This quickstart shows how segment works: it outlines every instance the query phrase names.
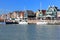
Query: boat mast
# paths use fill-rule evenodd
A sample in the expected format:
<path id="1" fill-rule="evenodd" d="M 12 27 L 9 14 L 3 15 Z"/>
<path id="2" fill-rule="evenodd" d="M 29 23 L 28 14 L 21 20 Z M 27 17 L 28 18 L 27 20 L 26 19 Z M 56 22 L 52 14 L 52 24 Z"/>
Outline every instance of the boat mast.
<path id="1" fill-rule="evenodd" d="M 42 12 L 42 8 L 41 10 L 42 5 L 40 1 L 40 15 Z M 41 21 L 42 19 L 42 17 L 40 16 Z"/>
<path id="2" fill-rule="evenodd" d="M 41 1 L 40 3 L 40 13 L 41 11 Z"/>
<path id="3" fill-rule="evenodd" d="M 25 7 L 24 8 L 24 17 L 27 18 L 27 11 Z"/>
<path id="4" fill-rule="evenodd" d="M 27 14 L 28 16 L 26 8 L 24 6 L 24 18 L 26 22 L 27 20 Z"/>

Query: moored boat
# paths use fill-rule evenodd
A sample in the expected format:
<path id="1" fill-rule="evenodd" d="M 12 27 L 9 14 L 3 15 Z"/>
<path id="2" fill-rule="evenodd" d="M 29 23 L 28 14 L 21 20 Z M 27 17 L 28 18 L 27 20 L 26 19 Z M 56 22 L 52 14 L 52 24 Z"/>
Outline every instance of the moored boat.
<path id="1" fill-rule="evenodd" d="M 4 22 L 7 24 L 19 24 L 16 22 Z"/>
<path id="2" fill-rule="evenodd" d="M 25 21 L 20 21 L 17 23 L 22 24 L 28 24 L 28 22 L 24 20 Z"/>
<path id="3" fill-rule="evenodd" d="M 6 22 L 4 23 L 9 24 L 18 24 L 18 22 L 10 20 L 6 20 Z"/>

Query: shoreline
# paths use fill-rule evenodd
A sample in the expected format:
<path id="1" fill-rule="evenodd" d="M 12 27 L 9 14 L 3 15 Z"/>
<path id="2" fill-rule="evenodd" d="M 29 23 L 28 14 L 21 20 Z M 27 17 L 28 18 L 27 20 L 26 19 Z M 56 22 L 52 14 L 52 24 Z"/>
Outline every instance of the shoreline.
<path id="1" fill-rule="evenodd" d="M 45 22 L 47 22 L 49 26 L 50 25 L 60 25 L 60 20 L 31 20 L 27 20 L 28 24 L 36 24 L 37 22 L 41 22 L 42 21 L 42 23 Z M 4 23 L 5 22 L 0 22 L 0 23 Z"/>

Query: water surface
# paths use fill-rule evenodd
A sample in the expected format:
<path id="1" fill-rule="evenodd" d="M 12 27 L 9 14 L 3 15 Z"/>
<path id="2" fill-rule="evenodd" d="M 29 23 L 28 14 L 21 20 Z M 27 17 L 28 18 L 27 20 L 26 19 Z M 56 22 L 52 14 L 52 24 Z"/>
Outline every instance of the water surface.
<path id="1" fill-rule="evenodd" d="M 60 40 L 60 25 L 37 25 L 33 24 L 27 25 L 21 25 L 15 24 L 17 25 L 0 25 L 0 40 Z"/>

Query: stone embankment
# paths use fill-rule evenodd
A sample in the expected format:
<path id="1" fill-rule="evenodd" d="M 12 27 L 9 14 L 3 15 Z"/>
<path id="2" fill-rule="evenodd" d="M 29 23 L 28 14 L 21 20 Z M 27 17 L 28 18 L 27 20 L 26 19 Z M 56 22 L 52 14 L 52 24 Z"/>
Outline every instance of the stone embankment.
<path id="1" fill-rule="evenodd" d="M 60 24 L 60 20 L 28 20 L 28 23 L 31 24 L 36 24 L 38 22 L 44 21 L 49 23 L 50 24 Z"/>

